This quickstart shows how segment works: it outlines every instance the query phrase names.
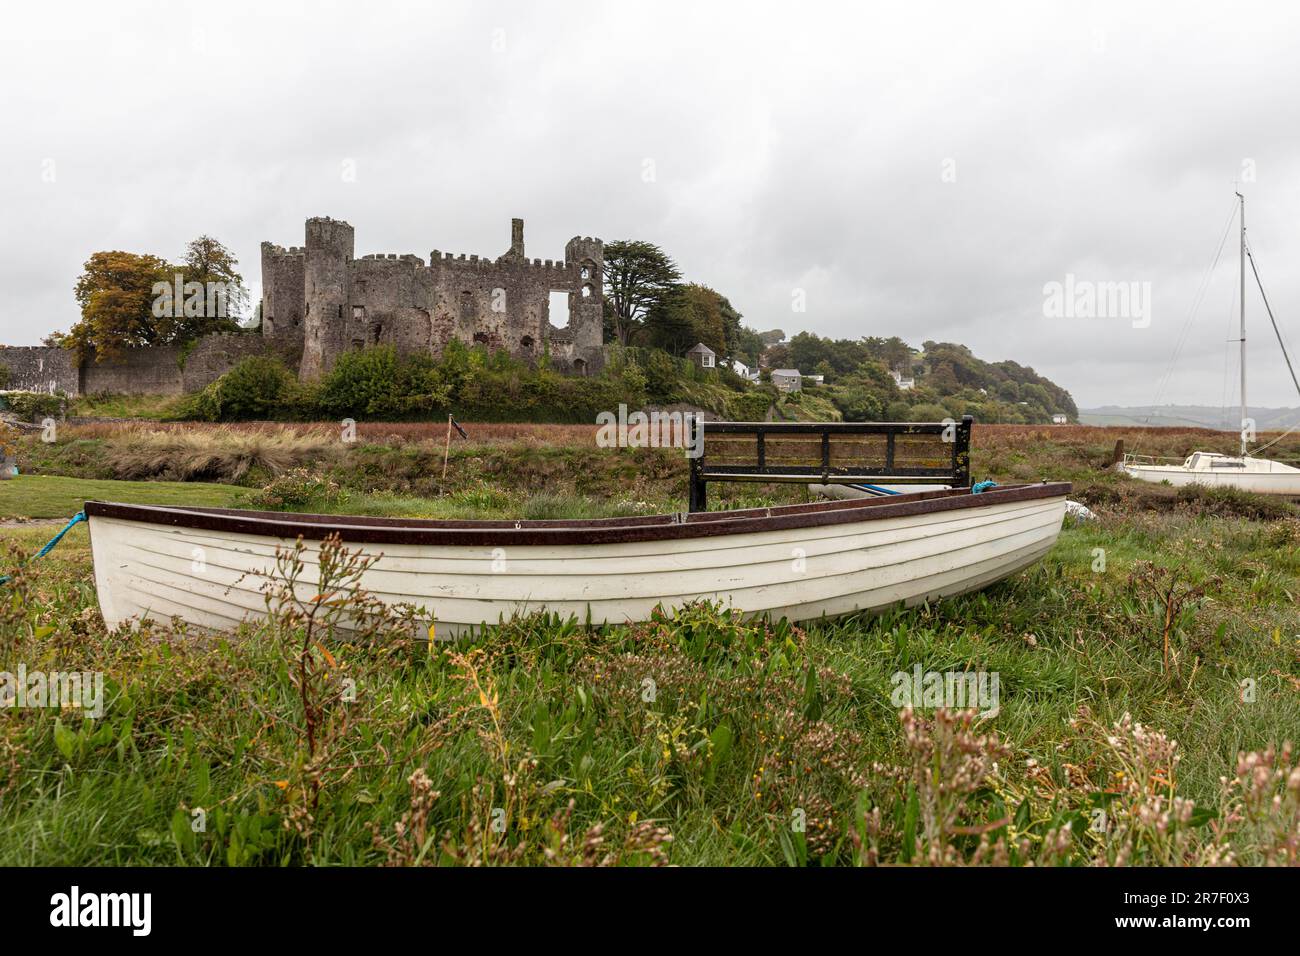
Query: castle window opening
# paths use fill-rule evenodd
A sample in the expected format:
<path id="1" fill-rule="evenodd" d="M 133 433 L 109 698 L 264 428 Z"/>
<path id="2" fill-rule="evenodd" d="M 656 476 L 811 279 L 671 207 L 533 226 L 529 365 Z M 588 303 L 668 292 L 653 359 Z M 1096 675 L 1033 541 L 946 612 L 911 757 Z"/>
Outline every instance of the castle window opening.
<path id="1" fill-rule="evenodd" d="M 525 335 L 520 340 L 520 345 L 521 349 L 531 352 L 533 348 L 534 341 L 531 336 Z"/>
<path id="2" fill-rule="evenodd" d="M 574 359 L 573 366 L 574 372 L 579 375 L 584 376 L 587 374 L 587 364 L 585 360 L 581 358 Z"/>
<path id="3" fill-rule="evenodd" d="M 483 332 L 476 332 L 473 336 L 473 342 L 477 344 L 488 344 L 489 338 L 487 334 Z"/>
<path id="4" fill-rule="evenodd" d="M 566 328 L 569 324 L 570 319 L 569 310 L 569 293 L 565 291 L 558 291 L 552 290 L 549 295 L 548 304 L 548 323 L 555 328 Z"/>
<path id="5" fill-rule="evenodd" d="M 591 284 L 587 284 L 582 286 L 581 291 L 581 296 L 584 298 L 589 298 L 593 294 L 593 290 Z"/>
<path id="6" fill-rule="evenodd" d="M 580 273 L 581 280 L 588 280 L 590 277 L 590 267 L 586 265 L 582 265 Z"/>
<path id="7" fill-rule="evenodd" d="M 352 308 L 353 316 L 354 320 L 365 321 L 366 315 L 366 311 L 364 306 L 360 306 L 354 305 Z"/>

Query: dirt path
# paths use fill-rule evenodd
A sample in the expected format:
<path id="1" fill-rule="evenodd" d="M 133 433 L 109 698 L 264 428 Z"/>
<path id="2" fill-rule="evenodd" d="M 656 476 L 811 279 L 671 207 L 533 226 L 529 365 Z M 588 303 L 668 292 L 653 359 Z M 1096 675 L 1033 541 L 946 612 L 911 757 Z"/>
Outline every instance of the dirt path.
<path id="1" fill-rule="evenodd" d="M 11 528 L 18 528 L 41 527 L 66 524 L 67 519 L 61 518 L 18 519 L 9 518 L 5 519 L 0 519 L 0 529 Z"/>

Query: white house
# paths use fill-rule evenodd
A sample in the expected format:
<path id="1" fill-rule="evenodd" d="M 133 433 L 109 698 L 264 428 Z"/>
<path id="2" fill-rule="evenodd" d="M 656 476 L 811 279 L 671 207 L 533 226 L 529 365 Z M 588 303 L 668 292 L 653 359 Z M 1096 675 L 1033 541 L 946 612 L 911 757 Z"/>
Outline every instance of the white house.
<path id="1" fill-rule="evenodd" d="M 1068 417 L 1063 414 L 1054 414 L 1052 417 L 1053 424 L 1060 425 L 1068 424 Z"/>
<path id="2" fill-rule="evenodd" d="M 785 392 L 792 392 L 801 391 L 801 373 L 796 369 L 774 369 L 771 373 L 771 383 L 779 390 Z"/>
<path id="3" fill-rule="evenodd" d="M 737 359 L 733 359 L 728 363 L 735 373 L 748 381 L 755 382 L 759 380 L 759 371 L 756 367 L 752 369 L 744 363 Z"/>
<path id="4" fill-rule="evenodd" d="M 819 385 L 824 384 L 824 375 L 820 374 L 810 374 L 802 376 L 803 381 L 809 384 Z"/>
<path id="5" fill-rule="evenodd" d="M 915 385 L 915 381 L 913 377 L 904 377 L 901 371 L 897 369 L 891 369 L 890 373 L 899 389 L 905 391 L 913 389 Z"/>

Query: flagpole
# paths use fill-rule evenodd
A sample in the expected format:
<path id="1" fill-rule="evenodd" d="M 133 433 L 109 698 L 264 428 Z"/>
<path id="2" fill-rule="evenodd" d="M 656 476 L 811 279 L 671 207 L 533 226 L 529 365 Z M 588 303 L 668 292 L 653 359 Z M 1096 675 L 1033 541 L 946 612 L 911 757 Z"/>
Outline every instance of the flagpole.
<path id="1" fill-rule="evenodd" d="M 442 473 L 442 479 L 446 478 L 447 469 L 449 454 L 450 441 L 452 429 L 452 416 L 449 412 L 447 426 L 446 444 L 444 458 L 444 465 Z"/>

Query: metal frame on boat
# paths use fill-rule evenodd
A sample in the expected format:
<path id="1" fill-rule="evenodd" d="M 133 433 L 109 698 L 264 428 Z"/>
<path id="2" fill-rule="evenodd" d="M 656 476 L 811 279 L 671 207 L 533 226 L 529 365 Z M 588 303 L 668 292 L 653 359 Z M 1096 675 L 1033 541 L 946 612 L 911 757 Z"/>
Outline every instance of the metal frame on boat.
<path id="1" fill-rule="evenodd" d="M 959 489 L 970 487 L 969 451 L 973 417 L 968 415 L 958 421 L 931 423 L 765 422 L 700 422 L 703 433 L 700 455 L 691 459 L 689 507 L 693 513 L 707 510 L 707 483 L 718 481 L 817 483 L 824 486 L 871 483 L 889 486 L 944 485 Z"/>

